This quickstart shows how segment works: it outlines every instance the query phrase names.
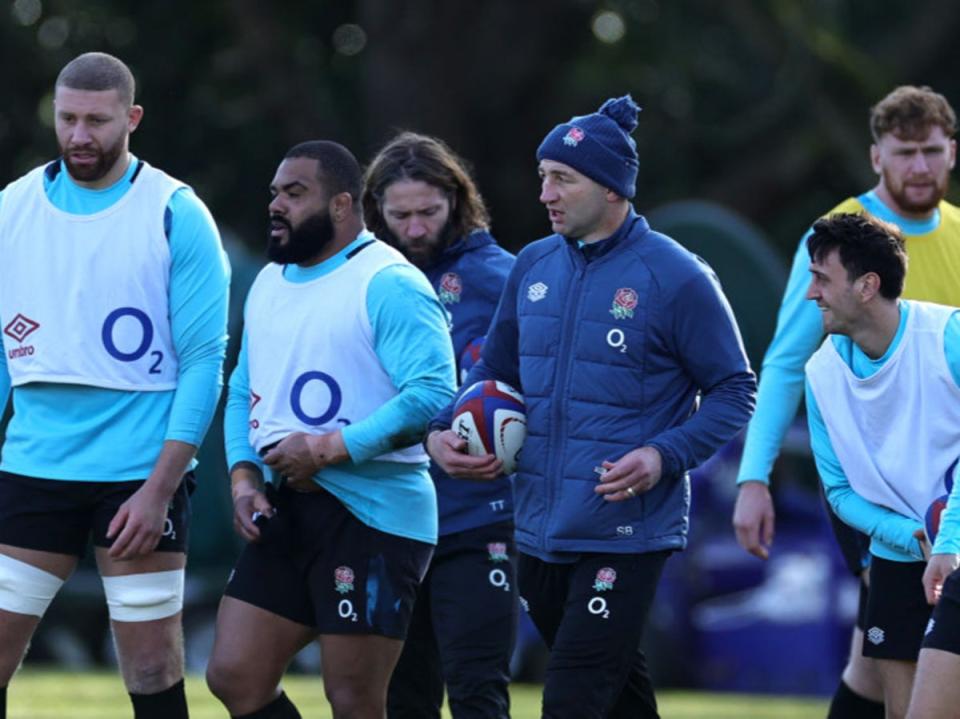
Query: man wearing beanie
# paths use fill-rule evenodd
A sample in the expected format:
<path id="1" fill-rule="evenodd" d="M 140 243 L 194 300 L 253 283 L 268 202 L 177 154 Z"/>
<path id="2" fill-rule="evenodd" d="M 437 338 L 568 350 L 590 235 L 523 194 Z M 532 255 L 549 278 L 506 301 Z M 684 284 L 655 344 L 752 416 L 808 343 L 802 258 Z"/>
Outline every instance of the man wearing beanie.
<path id="1" fill-rule="evenodd" d="M 523 603 L 551 650 L 543 696 L 543 717 L 658 717 L 656 703 L 640 641 L 661 572 L 668 555 L 686 545 L 690 494 L 688 472 L 706 459 L 746 424 L 754 405 L 755 384 L 732 312 L 710 267 L 669 238 L 652 230 L 632 206 L 639 163 L 632 134 L 640 108 L 627 96 L 606 101 L 597 113 L 576 117 L 552 129 L 537 150 L 542 195 L 554 234 L 524 247 L 510 273 L 480 358 L 464 385 L 485 379 L 497 379 L 520 389 L 526 402 L 528 435 L 514 480 L 519 589 Z M 491 481 L 501 473 L 498 459 L 466 455 L 465 443 L 449 430 L 451 407 L 432 420 L 427 451 L 452 477 Z"/>

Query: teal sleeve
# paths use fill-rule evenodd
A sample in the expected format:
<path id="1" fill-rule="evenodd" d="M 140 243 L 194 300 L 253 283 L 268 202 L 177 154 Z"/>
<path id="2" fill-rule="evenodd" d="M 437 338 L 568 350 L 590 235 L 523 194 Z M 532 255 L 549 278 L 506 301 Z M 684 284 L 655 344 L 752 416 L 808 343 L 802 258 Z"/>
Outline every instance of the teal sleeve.
<path id="1" fill-rule="evenodd" d="M 6 356 L 4 352 L 0 351 L 0 417 L 2 417 L 8 402 L 12 385 L 6 360 Z M 1 351 L 3 346 L 0 346 Z"/>
<path id="2" fill-rule="evenodd" d="M 241 339 L 241 346 L 236 366 L 230 376 L 227 399 L 224 415 L 224 432 L 225 448 L 228 468 L 234 467 L 238 462 L 247 461 L 262 467 L 262 463 L 249 441 L 250 401 L 249 376 L 246 345 L 247 339 L 245 331 Z"/>
<path id="3" fill-rule="evenodd" d="M 8 402 L 11 388 L 11 380 L 6 360 L 6 356 L 4 352 L 0 351 L 0 416 L 1 418 Z M 2 204 L 3 191 L 0 191 L 0 204 Z"/>
<path id="4" fill-rule="evenodd" d="M 847 524 L 870 536 L 873 541 L 871 551 L 876 554 L 876 541 L 902 555 L 901 559 L 922 559 L 919 543 L 912 533 L 922 527 L 920 523 L 891 510 L 868 501 L 853 490 L 834 451 L 820 411 L 808 382 L 806 388 L 807 418 L 810 431 L 810 441 L 819 475 L 823 484 L 827 499 L 837 516 Z M 897 557 L 886 556 L 892 560 Z"/>
<path id="5" fill-rule="evenodd" d="M 172 197 L 169 204 L 171 268 L 169 299 L 173 340 L 179 359 L 178 381 L 165 438 L 197 445 L 201 443 L 212 419 L 222 386 L 222 367 L 226 351 L 230 269 L 214 220 L 205 206 L 190 189 L 181 189 Z"/>
<path id="6" fill-rule="evenodd" d="M 945 509 L 941 517 L 940 529 L 934 542 L 933 553 L 946 554 L 960 553 L 960 481 L 955 481 Z M 946 359 L 955 383 L 960 387 L 960 312 L 956 312 L 951 315 L 946 326 L 944 334 L 944 347 Z"/>
<path id="7" fill-rule="evenodd" d="M 343 439 L 353 462 L 360 463 L 396 449 L 418 443 L 422 439 L 428 420 L 452 399 L 455 389 L 455 363 L 444 310 L 424 275 L 412 265 L 392 265 L 378 272 L 368 284 L 367 309 L 373 331 L 375 353 L 399 393 L 367 417 L 342 429 Z"/>
<path id="8" fill-rule="evenodd" d="M 952 314 L 947 323 L 944 332 L 944 351 L 948 366 L 955 383 L 960 387 L 960 310 Z"/>
<path id="9" fill-rule="evenodd" d="M 809 283 L 809 258 L 806 245 L 809 230 L 802 239 L 796 253 L 780 308 L 775 333 L 763 360 L 754 414 L 748 426 L 737 483 L 755 479 L 767 483 L 785 435 L 797 412 L 804 389 L 804 366 L 820 344 L 823 337 L 821 314 L 814 302 L 805 299 Z"/>
<path id="10" fill-rule="evenodd" d="M 6 360 L 6 356 L 4 352 L 0 351 L 0 416 L 1 418 L 8 402 L 11 388 L 11 380 Z M 2 204 L 2 198 L 3 192 L 0 190 L 0 204 Z"/>

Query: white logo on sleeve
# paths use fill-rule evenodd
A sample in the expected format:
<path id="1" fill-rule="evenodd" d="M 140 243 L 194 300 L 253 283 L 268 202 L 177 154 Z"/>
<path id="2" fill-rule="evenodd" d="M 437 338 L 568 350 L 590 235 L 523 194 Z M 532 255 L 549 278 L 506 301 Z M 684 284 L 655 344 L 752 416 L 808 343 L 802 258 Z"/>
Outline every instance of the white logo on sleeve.
<path id="1" fill-rule="evenodd" d="M 538 282 L 528 287 L 528 291 L 527 295 L 529 300 L 532 302 L 537 302 L 545 298 L 548 290 L 548 286 L 542 282 Z"/>
<path id="2" fill-rule="evenodd" d="M 867 633 L 867 638 L 873 645 L 879 645 L 883 643 L 885 639 L 885 635 L 884 630 L 876 626 L 870 628 Z"/>

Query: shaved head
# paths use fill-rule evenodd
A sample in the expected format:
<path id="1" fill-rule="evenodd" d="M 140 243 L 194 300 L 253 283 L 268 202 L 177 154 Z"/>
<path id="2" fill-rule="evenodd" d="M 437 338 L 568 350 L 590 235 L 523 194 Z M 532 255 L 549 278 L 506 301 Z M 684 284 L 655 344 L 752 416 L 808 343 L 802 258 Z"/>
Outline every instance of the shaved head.
<path id="1" fill-rule="evenodd" d="M 103 91 L 115 89 L 122 103 L 128 108 L 133 104 L 135 92 L 135 80 L 130 70 L 125 63 L 113 56 L 102 52 L 89 52 L 76 57 L 62 69 L 57 79 L 55 87 L 63 87 L 84 91 Z"/>

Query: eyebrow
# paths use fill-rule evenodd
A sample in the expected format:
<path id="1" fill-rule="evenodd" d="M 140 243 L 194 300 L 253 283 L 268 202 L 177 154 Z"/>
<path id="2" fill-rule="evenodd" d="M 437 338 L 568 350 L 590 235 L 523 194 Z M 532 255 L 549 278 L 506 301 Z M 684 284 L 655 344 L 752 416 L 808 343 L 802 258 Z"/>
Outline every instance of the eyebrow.
<path id="1" fill-rule="evenodd" d="M 441 208 L 443 204 L 442 202 L 435 202 L 437 203 L 432 203 L 416 208 L 405 208 L 403 209 L 391 207 L 384 202 L 385 210 L 390 213 L 399 213 L 403 214 L 420 213 Z"/>
<path id="2" fill-rule="evenodd" d="M 300 181 L 294 181 L 289 183 L 282 185 L 278 188 L 273 184 L 271 184 L 269 189 L 273 191 L 288 191 L 298 187 L 305 190 L 309 189 L 307 185 Z"/>
<path id="3" fill-rule="evenodd" d="M 573 174 L 567 170 L 559 169 L 553 169 L 547 170 L 541 169 L 539 173 L 542 177 L 549 176 L 569 177 L 573 177 Z"/>

